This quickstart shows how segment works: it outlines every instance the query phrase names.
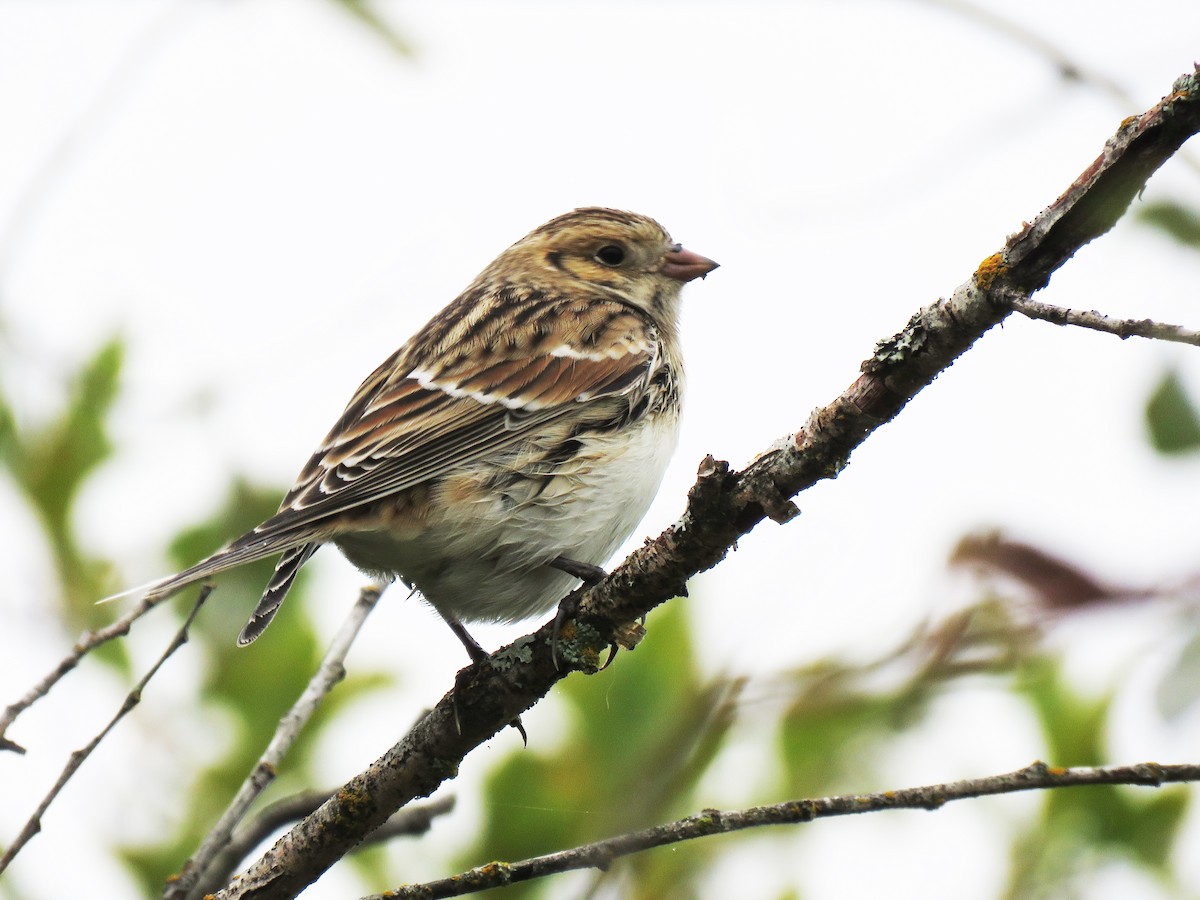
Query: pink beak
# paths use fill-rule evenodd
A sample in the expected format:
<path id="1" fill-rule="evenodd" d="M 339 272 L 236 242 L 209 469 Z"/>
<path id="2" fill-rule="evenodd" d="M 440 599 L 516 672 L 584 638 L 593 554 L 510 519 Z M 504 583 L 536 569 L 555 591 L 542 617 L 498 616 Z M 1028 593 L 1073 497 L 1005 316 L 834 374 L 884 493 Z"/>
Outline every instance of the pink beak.
<path id="1" fill-rule="evenodd" d="M 662 273 L 673 279 L 686 283 L 698 278 L 703 278 L 710 272 L 717 268 L 719 264 L 712 260 L 685 249 L 678 244 L 665 254 L 665 261 L 661 269 Z"/>

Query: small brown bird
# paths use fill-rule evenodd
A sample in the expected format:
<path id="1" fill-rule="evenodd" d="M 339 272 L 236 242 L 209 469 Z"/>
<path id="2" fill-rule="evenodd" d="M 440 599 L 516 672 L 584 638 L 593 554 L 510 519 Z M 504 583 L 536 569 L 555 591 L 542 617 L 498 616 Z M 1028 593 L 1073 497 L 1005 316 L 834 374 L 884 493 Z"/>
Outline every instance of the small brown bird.
<path id="1" fill-rule="evenodd" d="M 584 207 L 551 220 L 503 252 L 468 288 L 366 379 L 270 519 L 204 561 L 147 587 L 156 598 L 235 566 L 282 553 L 279 563 L 238 643 L 252 643 L 270 623 L 300 569 L 323 543 L 335 543 L 351 562 L 370 574 L 399 579 L 415 590 L 447 621 L 476 660 L 484 653 L 461 625 L 464 621 L 509 622 L 546 612 L 579 581 L 602 575 L 600 567 L 636 527 L 653 499 L 677 439 L 683 376 L 678 335 L 679 298 L 683 284 L 710 273 L 718 264 L 682 248 L 651 218 L 609 209 Z"/>

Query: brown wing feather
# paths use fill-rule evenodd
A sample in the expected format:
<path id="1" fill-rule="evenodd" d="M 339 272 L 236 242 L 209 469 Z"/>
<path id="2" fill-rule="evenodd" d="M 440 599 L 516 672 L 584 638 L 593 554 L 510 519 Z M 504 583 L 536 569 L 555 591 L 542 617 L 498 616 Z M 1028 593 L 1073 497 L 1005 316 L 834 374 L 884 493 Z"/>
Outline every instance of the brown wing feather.
<path id="1" fill-rule="evenodd" d="M 659 362 L 656 336 L 650 323 L 621 304 L 591 300 L 585 326 L 578 315 L 579 300 L 539 298 L 546 309 L 525 318 L 523 326 L 483 349 L 464 354 L 461 348 L 446 348 L 431 357 L 428 351 L 438 336 L 420 335 L 367 378 L 285 499 L 278 514 L 255 530 L 259 540 L 283 532 L 316 532 L 321 521 L 436 478 L 450 470 L 519 443 L 528 432 L 561 415 L 578 410 L 578 403 L 625 395 L 648 382 Z"/>

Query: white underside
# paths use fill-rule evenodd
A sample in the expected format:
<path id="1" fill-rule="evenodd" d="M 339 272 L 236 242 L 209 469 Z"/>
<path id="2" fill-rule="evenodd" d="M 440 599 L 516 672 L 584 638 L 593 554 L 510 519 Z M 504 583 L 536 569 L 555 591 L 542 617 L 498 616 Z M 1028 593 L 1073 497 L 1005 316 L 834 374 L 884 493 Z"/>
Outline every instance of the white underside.
<path id="1" fill-rule="evenodd" d="M 473 498 L 468 502 L 434 503 L 438 511 L 423 528 L 403 533 L 376 531 L 339 535 L 335 542 L 360 568 L 397 576 L 416 589 L 443 615 L 464 622 L 511 622 L 547 612 L 578 583 L 578 579 L 546 565 L 557 556 L 603 566 L 639 524 L 657 491 L 678 437 L 676 417 L 654 417 L 617 433 L 590 437 L 577 457 L 555 469 L 554 478 L 517 484 L 502 497 L 494 491 L 458 491 Z M 483 484 L 500 468 L 513 469 L 513 461 L 484 461 L 457 475 L 457 485 Z"/>

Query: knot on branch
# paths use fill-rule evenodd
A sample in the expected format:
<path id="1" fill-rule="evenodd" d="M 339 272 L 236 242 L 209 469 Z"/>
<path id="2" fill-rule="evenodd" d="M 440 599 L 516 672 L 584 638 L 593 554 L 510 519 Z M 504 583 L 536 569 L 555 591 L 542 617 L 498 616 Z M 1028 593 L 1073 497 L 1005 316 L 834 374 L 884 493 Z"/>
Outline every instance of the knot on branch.
<path id="1" fill-rule="evenodd" d="M 711 454 L 702 459 L 697 470 L 698 482 L 689 490 L 688 503 L 689 512 L 698 517 L 704 516 L 716 507 L 725 493 L 727 484 L 732 480 L 730 476 L 731 468 L 727 461 L 715 459 Z"/>

